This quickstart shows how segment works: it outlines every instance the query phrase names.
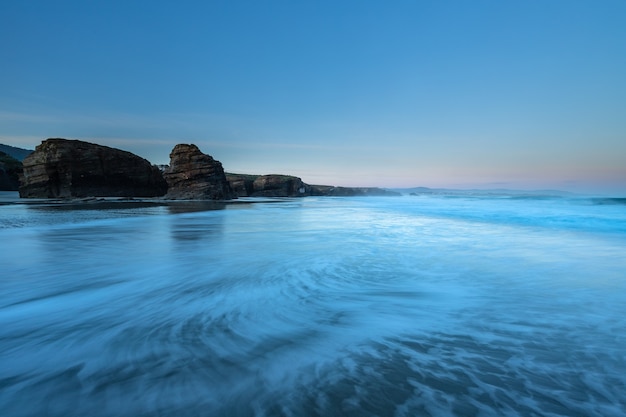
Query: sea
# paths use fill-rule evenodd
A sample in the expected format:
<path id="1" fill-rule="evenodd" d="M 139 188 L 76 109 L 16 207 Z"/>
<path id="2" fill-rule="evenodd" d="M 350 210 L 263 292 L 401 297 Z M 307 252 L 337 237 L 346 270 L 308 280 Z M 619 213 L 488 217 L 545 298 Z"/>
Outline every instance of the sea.
<path id="1" fill-rule="evenodd" d="M 0 193 L 0 416 L 33 416 L 162 416 L 259 416 L 399 416 L 544 416 L 617 417 L 626 415 L 626 199 L 571 195 L 500 194 L 423 194 L 394 197 L 319 197 L 235 200 L 231 203 L 145 200 L 21 201 L 12 193 Z"/>

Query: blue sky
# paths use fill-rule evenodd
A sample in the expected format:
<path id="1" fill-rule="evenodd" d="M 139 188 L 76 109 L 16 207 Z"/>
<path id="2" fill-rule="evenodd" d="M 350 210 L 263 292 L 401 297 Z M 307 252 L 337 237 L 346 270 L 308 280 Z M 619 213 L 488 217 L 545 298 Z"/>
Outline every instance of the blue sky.
<path id="1" fill-rule="evenodd" d="M 557 188 L 574 190 L 626 192 L 626 2 L 622 0 L 426 1 L 78 1 L 31 1 L 9 0 L 0 2 L 0 143 L 32 148 L 48 137 L 76 138 L 129 150 L 155 163 L 166 163 L 175 143 L 194 143 L 220 161 L 229 172 L 293 174 L 307 182 L 339 185 L 386 186 Z"/>

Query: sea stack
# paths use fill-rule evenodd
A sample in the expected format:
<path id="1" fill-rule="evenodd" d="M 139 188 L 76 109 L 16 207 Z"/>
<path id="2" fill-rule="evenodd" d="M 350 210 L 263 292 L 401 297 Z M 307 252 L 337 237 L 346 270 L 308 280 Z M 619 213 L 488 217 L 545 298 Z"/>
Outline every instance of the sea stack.
<path id="1" fill-rule="evenodd" d="M 233 198 L 233 194 L 227 180 L 221 163 L 210 156 L 201 152 L 195 144 L 177 144 L 170 154 L 170 166 L 162 173 L 168 185 L 167 199 L 175 199 L 229 200 Z"/>
<path id="2" fill-rule="evenodd" d="M 168 186 L 158 168 L 146 160 L 130 152 L 78 140 L 71 140 L 59 138 L 52 138 L 43 141 L 23 162 L 23 172 L 20 178 L 19 195 L 23 198 L 119 197 L 153 197 L 165 195 Z"/>

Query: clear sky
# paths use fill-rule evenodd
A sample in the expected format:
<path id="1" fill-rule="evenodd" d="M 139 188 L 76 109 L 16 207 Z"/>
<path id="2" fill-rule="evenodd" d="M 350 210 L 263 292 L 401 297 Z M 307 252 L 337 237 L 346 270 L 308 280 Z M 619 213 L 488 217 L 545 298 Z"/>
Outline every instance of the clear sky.
<path id="1" fill-rule="evenodd" d="M 131 151 L 155 163 L 166 163 L 175 143 L 192 143 L 222 162 L 227 171 L 261 174 L 276 173 L 299 175 L 307 183 L 355 186 L 390 186 L 549 188 L 626 192 L 626 0 L 301 1 L 83 1 L 4 0 L 0 2 L 0 143 L 34 149 L 46 137 L 62 137 L 86 140 Z"/>

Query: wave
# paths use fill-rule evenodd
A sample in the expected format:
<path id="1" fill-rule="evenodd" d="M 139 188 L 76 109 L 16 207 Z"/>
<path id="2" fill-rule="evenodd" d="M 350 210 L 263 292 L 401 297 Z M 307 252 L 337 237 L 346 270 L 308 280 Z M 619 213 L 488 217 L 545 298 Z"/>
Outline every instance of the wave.
<path id="1" fill-rule="evenodd" d="M 0 229 L 2 275 L 0 279 L 0 408 L 5 416 L 325 416 L 329 415 L 396 416 L 482 415 L 623 416 L 626 412 L 624 399 L 626 303 L 623 215 L 621 205 L 594 205 L 577 200 L 447 199 L 433 198 L 294 199 L 278 203 L 239 206 L 235 209 L 171 212 L 165 207 L 149 213 L 120 211 L 23 210 L 28 226 Z"/>

